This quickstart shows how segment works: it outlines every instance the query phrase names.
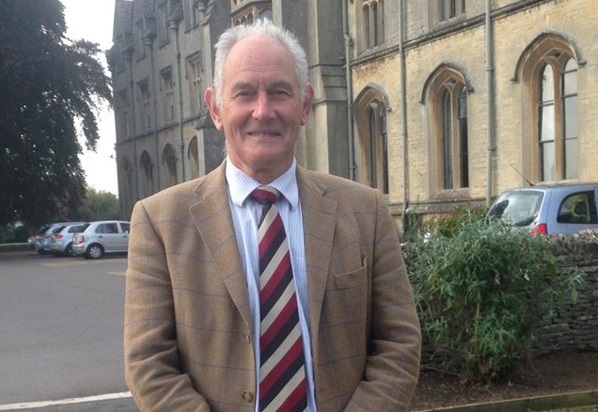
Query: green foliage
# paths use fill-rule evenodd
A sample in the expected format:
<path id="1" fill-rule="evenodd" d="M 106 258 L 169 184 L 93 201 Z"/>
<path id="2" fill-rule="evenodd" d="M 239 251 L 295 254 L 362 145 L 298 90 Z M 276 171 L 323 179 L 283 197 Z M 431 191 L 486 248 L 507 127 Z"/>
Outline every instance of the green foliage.
<path id="1" fill-rule="evenodd" d="M 3 227 L 0 227 L 0 243 L 21 243 L 26 242 L 29 235 L 27 228 L 19 222 L 14 224 L 9 224 Z"/>
<path id="2" fill-rule="evenodd" d="M 0 0 L 0 14 L 2 21 L 0 25 L 0 205 L 0 227 L 10 222 L 21 221 L 30 227 L 36 227 L 77 208 L 84 194 L 85 180 L 79 158 L 82 148 L 79 143 L 75 121 L 79 120 L 87 148 L 94 149 L 99 138 L 96 117 L 100 102 L 111 100 L 110 82 L 99 60 L 99 46 L 84 40 L 73 42 L 65 37 L 65 24 L 62 4 L 57 0 Z"/>
<path id="3" fill-rule="evenodd" d="M 581 281 L 581 272 L 553 254 L 550 243 L 543 237 L 531 237 L 527 234 L 496 223 L 487 225 L 476 213 L 457 214 L 453 221 L 439 224 L 430 239 L 425 242 L 421 239 L 407 245 L 404 251 L 422 320 L 423 329 L 433 344 L 447 372 L 456 373 L 469 380 L 488 381 L 507 374 L 518 361 L 527 359 L 537 329 L 543 316 L 548 313 L 554 304 L 574 295 L 577 286 Z"/>
<path id="4" fill-rule="evenodd" d="M 409 209 L 407 209 L 403 215 L 403 230 L 402 241 L 413 241 L 422 236 L 423 222 L 423 214 L 415 212 Z"/>
<path id="5" fill-rule="evenodd" d="M 118 199 L 113 193 L 102 191 L 97 191 L 92 188 L 87 188 L 84 200 L 82 204 L 77 211 L 77 216 L 74 220 L 88 221 L 103 220 L 115 220 L 120 219 L 120 207 Z"/>
<path id="6" fill-rule="evenodd" d="M 458 204 L 454 209 L 453 215 L 449 218 L 439 219 L 427 223 L 428 231 L 436 235 L 447 237 L 451 237 L 460 233 L 466 225 L 473 221 L 480 221 L 484 220 L 488 209 L 486 208 L 468 209 Z"/>

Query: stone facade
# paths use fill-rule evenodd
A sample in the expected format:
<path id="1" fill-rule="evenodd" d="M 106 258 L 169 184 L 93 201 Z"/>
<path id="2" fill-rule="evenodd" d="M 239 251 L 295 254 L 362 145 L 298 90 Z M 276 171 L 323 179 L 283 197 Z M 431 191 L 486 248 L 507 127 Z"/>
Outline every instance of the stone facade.
<path id="1" fill-rule="evenodd" d="M 220 34 L 232 24 L 239 24 L 259 18 L 268 18 L 294 31 L 309 54 L 310 78 L 317 90 L 312 120 L 305 130 L 298 144 L 297 156 L 300 163 L 312 168 L 348 177 L 346 91 L 342 52 L 344 43 L 342 33 L 341 6 L 312 1 L 216 0 L 116 0 L 114 44 L 107 54 L 113 81 L 116 124 L 116 148 L 122 218 L 129 217 L 135 201 L 174 184 L 189 180 L 209 172 L 222 162 L 224 155 L 224 138 L 214 127 L 203 102 L 204 90 L 212 84 L 213 46 Z"/>
<path id="2" fill-rule="evenodd" d="M 507 188 L 541 182 L 598 181 L 598 169 L 591 166 L 598 153 L 598 141 L 592 132 L 598 125 L 596 100 L 598 87 L 598 50 L 595 46 L 598 34 L 593 28 L 598 4 L 589 0 L 535 1 L 492 1 L 490 9 L 481 1 L 407 0 L 401 3 L 384 1 L 386 40 L 380 45 L 361 49 L 357 41 L 352 64 L 352 88 L 354 98 L 368 88 L 375 89 L 374 96 L 386 102 L 386 136 L 389 181 L 388 202 L 399 215 L 405 206 L 427 214 L 439 214 L 452 211 L 455 204 L 476 205 L 489 204 L 494 197 Z M 540 147 L 539 114 L 541 69 L 548 64 L 555 66 L 555 89 L 562 81 L 557 72 L 564 56 L 568 56 L 577 67 L 574 95 L 576 107 L 570 114 L 565 114 L 564 95 L 551 102 L 555 119 L 550 132 L 556 135 L 556 176 L 542 169 L 543 156 Z M 452 120 L 446 121 L 447 112 L 443 95 L 448 96 L 451 109 L 459 110 L 459 95 L 454 88 L 465 90 L 466 116 L 466 146 L 464 150 L 459 147 L 462 130 L 458 129 L 459 115 L 452 114 Z M 369 120 L 356 112 L 356 128 L 367 133 L 355 133 L 355 153 L 366 152 L 369 144 L 368 128 L 358 124 Z M 352 37 L 359 37 L 359 21 L 364 19 L 364 12 L 359 8 L 369 6 L 374 0 L 355 0 L 352 15 Z M 355 158 L 356 178 L 368 184 L 368 175 L 359 171 L 367 168 L 371 157 L 366 154 Z M 452 147 L 447 150 L 453 161 L 449 169 L 454 182 L 443 182 L 447 174 L 444 135 L 452 135 Z M 568 132 L 573 144 L 565 147 L 565 137 L 557 137 Z M 574 130 L 563 132 L 565 116 Z M 465 153 L 464 166 L 454 159 Z"/>
<path id="3" fill-rule="evenodd" d="M 223 157 L 223 138 L 213 127 L 201 99 L 205 88 L 211 84 L 214 42 L 225 27 L 263 16 L 295 32 L 307 51 L 312 83 L 316 91 L 312 118 L 305 128 L 297 147 L 298 161 L 307 167 L 351 178 L 382 190 L 398 222 L 405 207 L 426 214 L 451 213 L 455 204 L 485 205 L 506 188 L 544 181 L 598 181 L 598 168 L 591 167 L 598 154 L 598 139 L 593 135 L 598 125 L 598 31 L 593 27 L 598 5 L 594 0 L 495 0 L 490 2 L 446 0 L 344 0 L 340 2 L 265 0 L 116 0 L 114 45 L 109 54 L 114 86 L 117 133 L 116 147 L 122 215 L 128 217 L 134 201 L 168 186 L 210 172 Z"/>

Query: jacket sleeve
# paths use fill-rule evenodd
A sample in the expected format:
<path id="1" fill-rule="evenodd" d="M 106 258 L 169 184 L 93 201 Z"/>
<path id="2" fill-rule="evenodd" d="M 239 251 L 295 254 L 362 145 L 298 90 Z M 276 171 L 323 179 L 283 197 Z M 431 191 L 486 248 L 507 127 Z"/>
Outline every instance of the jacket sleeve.
<path id="1" fill-rule="evenodd" d="M 210 411 L 205 399 L 193 389 L 188 375 L 181 373 L 176 336 L 175 318 L 172 287 L 163 243 L 142 203 L 138 202 L 134 208 L 131 221 L 131 232 L 126 280 L 124 336 L 125 370 L 125 379 L 136 403 L 141 411 Z"/>
<path id="2" fill-rule="evenodd" d="M 417 383 L 419 374 L 421 343 L 421 332 L 412 290 L 406 270 L 395 225 L 382 196 L 378 193 L 374 240 L 374 249 L 372 253 L 372 266 L 369 283 L 370 304 L 369 334 L 368 351 L 363 379 L 357 387 L 345 409 L 347 411 L 407 411 Z"/>

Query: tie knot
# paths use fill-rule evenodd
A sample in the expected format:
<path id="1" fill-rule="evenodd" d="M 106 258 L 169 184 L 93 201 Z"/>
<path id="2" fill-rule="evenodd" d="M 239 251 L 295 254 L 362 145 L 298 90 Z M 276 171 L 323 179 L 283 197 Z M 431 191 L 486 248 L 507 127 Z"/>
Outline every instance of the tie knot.
<path id="1" fill-rule="evenodd" d="M 249 195 L 256 201 L 262 205 L 270 205 L 275 203 L 280 196 L 280 192 L 274 188 L 269 186 L 260 186 Z"/>

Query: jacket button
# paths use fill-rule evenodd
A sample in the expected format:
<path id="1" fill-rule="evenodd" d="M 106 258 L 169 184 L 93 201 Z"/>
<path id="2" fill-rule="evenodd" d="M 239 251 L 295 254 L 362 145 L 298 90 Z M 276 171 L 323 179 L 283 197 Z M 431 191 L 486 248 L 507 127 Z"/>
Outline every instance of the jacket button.
<path id="1" fill-rule="evenodd" d="M 242 397 L 245 401 L 250 402 L 252 402 L 254 398 L 252 393 L 248 391 L 244 391 Z"/>

